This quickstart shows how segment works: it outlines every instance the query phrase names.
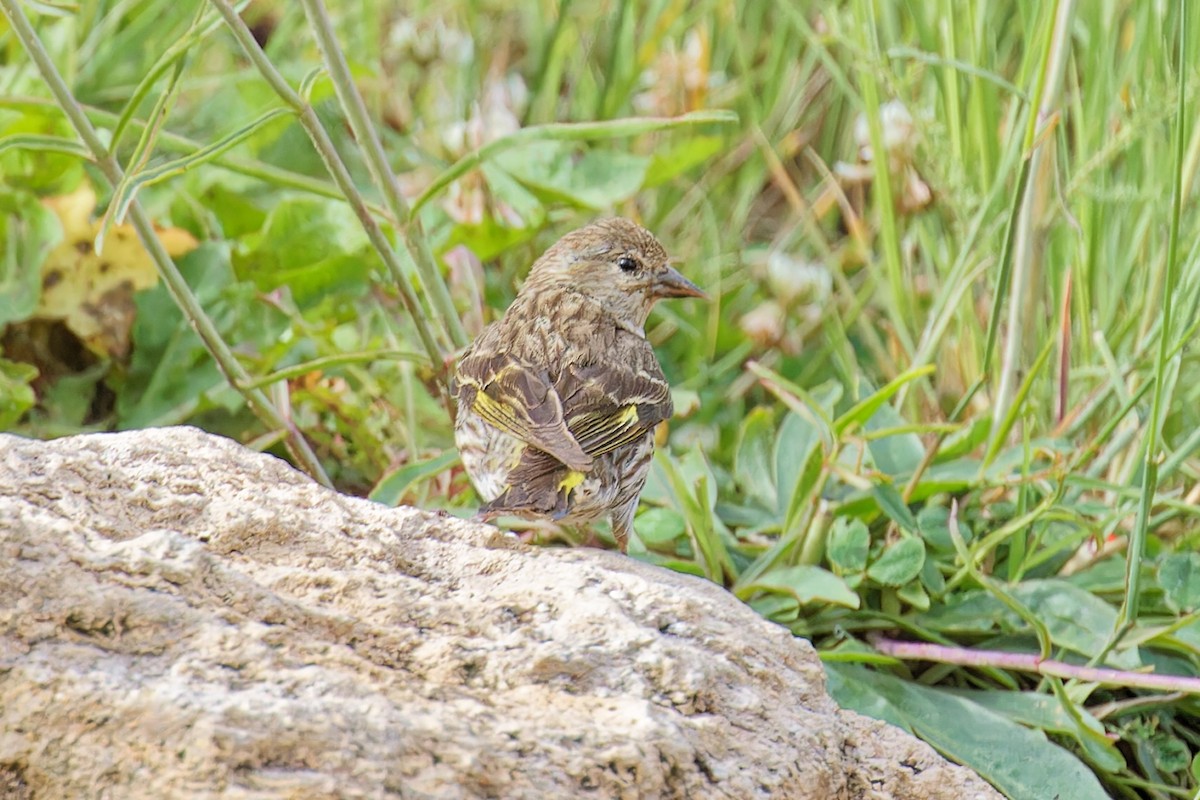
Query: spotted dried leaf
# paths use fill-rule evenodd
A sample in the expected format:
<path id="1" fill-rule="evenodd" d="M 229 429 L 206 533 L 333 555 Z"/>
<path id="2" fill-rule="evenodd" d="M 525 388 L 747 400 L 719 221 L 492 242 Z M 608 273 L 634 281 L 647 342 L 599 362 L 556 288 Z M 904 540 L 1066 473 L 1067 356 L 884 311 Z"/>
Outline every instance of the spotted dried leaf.
<path id="1" fill-rule="evenodd" d="M 62 321 L 91 351 L 103 357 L 122 358 L 128 354 L 131 328 L 135 311 L 134 294 L 155 284 L 159 276 L 153 262 L 130 225 L 117 225 L 110 230 L 103 253 L 96 253 L 94 244 L 101 224 L 95 217 L 96 195 L 91 186 L 85 183 L 73 193 L 45 199 L 44 204 L 59 217 L 63 231 L 63 240 L 47 257 L 41 269 L 42 292 L 35 314 L 37 318 Z M 199 244 L 189 232 L 178 228 L 155 229 L 170 256 L 178 256 L 193 250 Z"/>

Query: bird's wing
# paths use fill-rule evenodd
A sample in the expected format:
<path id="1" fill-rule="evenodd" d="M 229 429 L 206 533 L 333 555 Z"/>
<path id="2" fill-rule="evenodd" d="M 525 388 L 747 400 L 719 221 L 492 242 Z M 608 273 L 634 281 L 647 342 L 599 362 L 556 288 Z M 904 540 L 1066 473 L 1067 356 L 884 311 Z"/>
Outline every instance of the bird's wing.
<path id="1" fill-rule="evenodd" d="M 592 467 L 592 460 L 569 430 L 564 418 L 563 404 L 546 371 L 520 361 L 506 353 L 492 355 L 468 355 L 462 360 L 457 371 L 459 408 L 468 408 L 498 429 L 544 452 L 574 470 L 587 471 Z"/>
<path id="2" fill-rule="evenodd" d="M 558 382 L 558 391 L 567 409 L 566 425 L 585 453 L 594 458 L 637 440 L 673 414 L 669 385 L 657 369 L 651 372 L 623 362 L 568 367 Z"/>

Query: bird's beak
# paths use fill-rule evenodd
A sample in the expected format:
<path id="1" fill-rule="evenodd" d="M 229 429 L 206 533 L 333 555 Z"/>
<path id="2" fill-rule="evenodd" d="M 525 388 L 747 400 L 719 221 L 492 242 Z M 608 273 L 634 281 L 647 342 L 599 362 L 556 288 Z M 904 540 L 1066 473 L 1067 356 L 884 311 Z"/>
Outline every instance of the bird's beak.
<path id="1" fill-rule="evenodd" d="M 694 297 L 708 299 L 707 295 L 674 268 L 669 267 L 663 272 L 658 274 L 652 287 L 653 295 L 658 298 L 675 298 Z"/>

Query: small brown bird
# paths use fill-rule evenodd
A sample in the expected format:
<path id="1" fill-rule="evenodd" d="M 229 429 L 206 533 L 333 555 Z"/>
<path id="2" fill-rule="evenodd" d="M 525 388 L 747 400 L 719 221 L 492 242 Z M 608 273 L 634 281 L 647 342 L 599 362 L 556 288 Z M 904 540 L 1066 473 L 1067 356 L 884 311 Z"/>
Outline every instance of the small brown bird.
<path id="1" fill-rule="evenodd" d="M 704 293 L 669 264 L 666 251 L 651 233 L 629 220 L 614 218 L 599 221 L 565 235 L 538 259 L 518 295 L 502 319 L 488 326 L 460 359 L 456 375 L 456 440 L 466 471 L 486 504 L 479 511 L 484 519 L 505 515 L 581 524 L 609 515 L 615 540 L 624 552 L 653 454 L 655 427 L 674 413 L 669 386 L 643 329 L 654 303 L 662 298 L 705 297 Z"/>

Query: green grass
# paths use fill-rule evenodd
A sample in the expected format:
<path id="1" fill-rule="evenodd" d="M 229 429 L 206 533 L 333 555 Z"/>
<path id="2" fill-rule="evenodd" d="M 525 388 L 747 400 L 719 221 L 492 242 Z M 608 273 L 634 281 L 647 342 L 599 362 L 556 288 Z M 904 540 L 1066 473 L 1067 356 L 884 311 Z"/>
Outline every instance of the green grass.
<path id="1" fill-rule="evenodd" d="M 1195 180 L 1200 153 L 1195 101 L 1200 32 L 1179 17 L 1185 2 L 748 2 L 428 3 L 405 19 L 389 3 L 331 3 L 329 28 L 283 3 L 253 2 L 240 35 L 217 5 L 84 0 L 73 6 L 0 1 L 29 15 L 35 43 L 0 21 L 0 427 L 36 436 L 190 422 L 287 455 L 344 491 L 466 514 L 477 504 L 455 458 L 443 388 L 445 359 L 509 303 L 531 260 L 561 233 L 605 212 L 640 217 L 714 299 L 658 309 L 648 332 L 677 391 L 677 414 L 644 496 L 634 556 L 719 581 L 759 612 L 818 645 L 838 701 L 911 730 L 1014 797 L 1200 797 L 1200 708 L 1193 683 L 1146 687 L 1135 672 L 1195 679 L 1200 672 L 1199 363 L 1191 349 L 1200 298 Z M 39 307 L 42 264 L 64 230 L 39 199 L 73 193 L 85 182 L 96 187 L 110 245 L 124 213 L 188 231 L 202 244 L 177 260 L 181 283 L 138 293 L 131 321 L 129 352 L 103 342 L 85 350 Z M 124 179 L 86 153 L 114 143 Z M 91 121 L 100 142 L 81 141 L 63 108 Z M 51 62 L 71 97 L 54 97 L 45 78 Z M 255 38 L 266 43 L 256 61 L 242 48 Z"/>

